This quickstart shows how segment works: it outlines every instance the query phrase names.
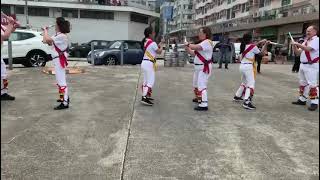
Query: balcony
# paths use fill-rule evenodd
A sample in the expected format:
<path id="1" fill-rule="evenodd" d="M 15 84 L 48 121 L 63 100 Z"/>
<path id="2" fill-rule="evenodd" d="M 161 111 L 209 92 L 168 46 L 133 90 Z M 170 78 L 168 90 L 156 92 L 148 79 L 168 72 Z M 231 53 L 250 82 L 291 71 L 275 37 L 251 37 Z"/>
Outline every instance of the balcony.
<path id="1" fill-rule="evenodd" d="M 280 8 L 274 9 L 267 11 L 253 13 L 249 13 L 249 16 L 244 17 L 230 20 L 220 19 L 216 20 L 217 24 L 210 26 L 213 30 L 216 33 L 229 32 L 233 31 L 246 30 L 257 28 L 272 26 L 277 26 L 285 24 L 297 23 L 307 21 L 318 20 L 319 18 L 318 10 L 308 2 L 304 1 L 304 2 L 282 7 Z M 198 30 L 195 29 L 189 32 L 189 36 L 195 36 Z M 207 22 L 207 24 L 212 24 L 211 22 Z"/>
<path id="2" fill-rule="evenodd" d="M 155 6 L 151 5 L 146 3 L 146 1 L 141 1 L 123 0 L 27 0 L 30 2 L 46 2 L 59 3 L 80 4 L 95 5 L 114 6 L 124 6 L 133 7 L 137 8 L 151 11 L 155 11 Z M 26 0 L 19 0 L 17 1 L 22 1 L 24 2 Z"/>

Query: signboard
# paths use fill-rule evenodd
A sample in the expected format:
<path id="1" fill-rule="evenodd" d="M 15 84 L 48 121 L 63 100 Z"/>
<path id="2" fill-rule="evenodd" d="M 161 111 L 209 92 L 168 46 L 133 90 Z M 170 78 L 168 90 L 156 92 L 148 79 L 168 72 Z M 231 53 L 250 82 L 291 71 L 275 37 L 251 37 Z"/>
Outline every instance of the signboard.
<path id="1" fill-rule="evenodd" d="M 167 6 L 163 7 L 163 12 L 162 10 L 163 15 L 163 19 L 168 20 L 172 20 L 173 10 L 173 6 Z"/>

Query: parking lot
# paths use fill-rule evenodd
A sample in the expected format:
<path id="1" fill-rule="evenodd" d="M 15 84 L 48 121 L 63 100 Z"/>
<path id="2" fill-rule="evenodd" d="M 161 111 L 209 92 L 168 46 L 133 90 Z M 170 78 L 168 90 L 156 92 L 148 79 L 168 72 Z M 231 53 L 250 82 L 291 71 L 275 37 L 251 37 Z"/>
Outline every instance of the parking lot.
<path id="1" fill-rule="evenodd" d="M 258 108 L 254 111 L 244 110 L 240 104 L 232 102 L 233 95 L 241 82 L 237 64 L 230 64 L 229 70 L 215 68 L 209 84 L 209 112 L 197 112 L 193 111 L 192 66 L 166 68 L 160 65 L 153 91 L 155 102 L 154 107 L 147 107 L 140 104 L 140 85 L 142 77 L 139 66 L 92 66 L 84 62 L 71 61 L 70 66 L 80 66 L 85 69 L 85 73 L 69 75 L 68 79 L 71 102 L 70 108 L 64 111 L 52 111 L 58 96 L 54 76 L 41 73 L 41 68 L 24 68 L 17 66 L 9 73 L 9 90 L 17 99 L 12 102 L 1 102 L 1 177 L 7 180 L 22 179 L 42 180 L 46 179 L 87 180 L 105 179 L 146 180 L 199 180 L 224 179 L 267 180 L 286 179 L 290 180 L 319 179 L 319 111 L 309 112 L 306 107 L 298 107 L 290 104 L 298 95 L 298 75 L 291 73 L 291 65 L 262 64 L 262 74 L 257 76 L 256 94 L 253 101 Z"/>

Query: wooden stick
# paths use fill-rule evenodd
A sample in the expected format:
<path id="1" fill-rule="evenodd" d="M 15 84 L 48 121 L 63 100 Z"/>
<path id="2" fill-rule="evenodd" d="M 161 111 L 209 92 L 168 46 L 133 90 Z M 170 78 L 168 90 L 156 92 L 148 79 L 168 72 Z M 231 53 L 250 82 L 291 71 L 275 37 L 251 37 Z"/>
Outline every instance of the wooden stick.
<path id="1" fill-rule="evenodd" d="M 292 42 L 294 42 L 294 40 L 290 32 L 289 31 L 289 35 L 290 37 Z"/>

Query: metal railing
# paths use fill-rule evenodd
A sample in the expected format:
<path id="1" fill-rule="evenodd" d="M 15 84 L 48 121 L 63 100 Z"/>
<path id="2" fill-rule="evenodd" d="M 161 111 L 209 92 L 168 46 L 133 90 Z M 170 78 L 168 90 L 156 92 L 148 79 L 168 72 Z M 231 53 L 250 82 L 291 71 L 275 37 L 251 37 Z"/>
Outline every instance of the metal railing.
<path id="1" fill-rule="evenodd" d="M 83 4 L 90 4 L 95 5 L 114 6 L 124 6 L 135 7 L 141 9 L 155 11 L 156 7 L 150 4 L 149 5 L 145 2 L 147 1 L 139 1 L 121 0 L 81 0 L 65 1 L 61 0 L 28 0 L 28 1 L 47 2 L 59 3 L 64 3 Z M 24 1 L 26 0 L 21 0 Z"/>
<path id="2" fill-rule="evenodd" d="M 280 21 L 284 18 L 288 18 L 294 21 L 295 20 L 297 16 L 307 15 L 318 11 L 315 6 L 309 3 L 307 5 L 304 1 L 304 3 L 296 4 L 291 5 L 266 11 L 260 14 L 255 16 L 252 13 L 248 16 L 242 18 L 234 19 L 220 23 L 209 26 L 216 32 L 221 32 L 231 30 L 241 26 L 241 27 L 254 23 L 258 23 L 263 24 L 264 22 L 268 22 L 271 20 L 273 20 L 275 24 L 278 20 Z M 193 29 L 190 31 L 188 36 L 193 36 L 197 34 L 198 30 L 200 27 Z"/>

